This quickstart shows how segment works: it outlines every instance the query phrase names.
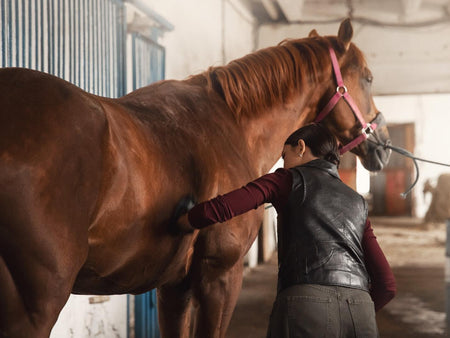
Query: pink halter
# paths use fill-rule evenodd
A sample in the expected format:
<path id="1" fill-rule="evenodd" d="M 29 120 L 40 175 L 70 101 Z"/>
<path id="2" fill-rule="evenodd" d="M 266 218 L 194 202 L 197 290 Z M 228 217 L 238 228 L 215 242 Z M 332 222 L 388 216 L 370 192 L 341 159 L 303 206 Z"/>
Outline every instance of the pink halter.
<path id="1" fill-rule="evenodd" d="M 336 93 L 334 95 L 318 115 L 314 122 L 321 122 L 332 110 L 341 98 L 345 100 L 355 115 L 358 119 L 362 126 L 362 133 L 346 145 L 340 148 L 340 153 L 341 155 L 357 146 L 364 141 L 374 132 L 377 127 L 377 123 L 366 123 L 359 109 L 349 93 L 343 81 L 338 62 L 334 49 L 330 47 L 329 50 L 332 62 L 334 72 L 337 83 Z"/>

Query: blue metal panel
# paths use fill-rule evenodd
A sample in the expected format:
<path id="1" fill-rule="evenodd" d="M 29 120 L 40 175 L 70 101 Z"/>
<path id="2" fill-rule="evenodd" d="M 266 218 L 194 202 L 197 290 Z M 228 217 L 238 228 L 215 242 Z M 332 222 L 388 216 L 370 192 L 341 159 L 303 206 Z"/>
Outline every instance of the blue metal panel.
<path id="1" fill-rule="evenodd" d="M 159 338 L 160 334 L 158 325 L 158 321 L 156 307 L 157 309 L 156 291 L 152 291 L 141 295 L 135 296 L 135 338 Z"/>

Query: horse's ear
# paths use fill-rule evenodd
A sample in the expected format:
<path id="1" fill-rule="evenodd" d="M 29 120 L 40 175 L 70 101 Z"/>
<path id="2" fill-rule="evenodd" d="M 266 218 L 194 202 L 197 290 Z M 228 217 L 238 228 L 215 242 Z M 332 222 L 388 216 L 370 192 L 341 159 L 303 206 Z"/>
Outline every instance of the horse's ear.
<path id="1" fill-rule="evenodd" d="M 311 30 L 308 36 L 309 38 L 318 37 L 319 37 L 319 35 L 317 31 L 315 30 L 317 29 L 312 29 L 314 30 Z"/>
<path id="2" fill-rule="evenodd" d="M 353 34 L 353 30 L 350 19 L 348 18 L 341 22 L 338 33 L 338 38 L 344 45 L 346 50 L 348 50 Z"/>

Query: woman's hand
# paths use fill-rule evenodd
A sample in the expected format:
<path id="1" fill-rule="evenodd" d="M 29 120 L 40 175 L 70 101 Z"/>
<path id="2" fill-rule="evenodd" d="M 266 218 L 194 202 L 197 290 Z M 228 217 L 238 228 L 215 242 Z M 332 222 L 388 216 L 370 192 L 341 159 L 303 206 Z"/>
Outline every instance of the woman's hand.
<path id="1" fill-rule="evenodd" d="M 177 227 L 180 231 L 185 233 L 189 233 L 193 232 L 196 228 L 192 227 L 192 226 L 189 221 L 188 217 L 188 213 L 185 213 L 178 218 L 177 223 Z"/>
<path id="2" fill-rule="evenodd" d="M 172 234 L 177 236 L 181 234 L 192 233 L 195 229 L 190 223 L 188 218 L 188 214 L 189 210 L 195 207 L 196 201 L 192 195 L 184 195 L 179 201 L 175 207 L 171 218 L 169 222 L 169 230 Z"/>

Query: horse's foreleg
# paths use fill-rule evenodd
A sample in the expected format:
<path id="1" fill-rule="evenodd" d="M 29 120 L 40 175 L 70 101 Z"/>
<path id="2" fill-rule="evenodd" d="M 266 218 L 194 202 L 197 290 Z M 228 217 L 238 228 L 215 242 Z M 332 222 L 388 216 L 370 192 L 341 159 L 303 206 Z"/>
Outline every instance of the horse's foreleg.
<path id="1" fill-rule="evenodd" d="M 188 338 L 190 330 L 190 319 L 191 291 L 188 286 L 186 281 L 176 285 L 165 285 L 157 289 L 158 303 L 158 317 L 161 335 L 164 338 L 172 337 L 177 338 Z"/>
<path id="2" fill-rule="evenodd" d="M 228 327 L 242 286 L 243 270 L 243 258 L 258 230 L 256 225 L 260 223 L 260 213 L 249 213 L 240 216 L 239 222 L 227 224 L 215 225 L 201 231 L 196 244 L 194 258 L 190 273 L 193 294 L 197 307 L 195 322 L 196 324 L 195 337 L 204 338 L 224 338 Z M 254 235 L 247 230 L 255 231 Z"/>
<path id="3" fill-rule="evenodd" d="M 195 337 L 207 337 L 224 338 L 229 324 L 242 286 L 243 270 L 243 264 L 242 259 L 239 259 L 234 266 L 227 270 L 220 270 L 212 266 L 208 266 L 208 262 L 204 262 L 205 266 L 203 266 L 202 273 L 198 282 L 193 285 L 194 294 L 198 304 L 197 316 L 195 320 L 196 324 L 196 332 Z"/>
<path id="4" fill-rule="evenodd" d="M 224 337 L 229 324 L 238 297 L 242 282 L 242 261 L 240 260 L 230 269 L 225 271 L 221 269 L 213 268 L 204 266 L 201 273 L 201 278 L 195 278 L 190 288 L 187 284 L 182 284 L 171 286 L 165 286 L 158 288 L 158 311 L 161 336 L 165 338 L 183 338 L 194 337 L 203 338 Z M 191 299 L 193 295 L 195 299 Z"/>

